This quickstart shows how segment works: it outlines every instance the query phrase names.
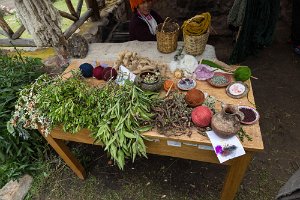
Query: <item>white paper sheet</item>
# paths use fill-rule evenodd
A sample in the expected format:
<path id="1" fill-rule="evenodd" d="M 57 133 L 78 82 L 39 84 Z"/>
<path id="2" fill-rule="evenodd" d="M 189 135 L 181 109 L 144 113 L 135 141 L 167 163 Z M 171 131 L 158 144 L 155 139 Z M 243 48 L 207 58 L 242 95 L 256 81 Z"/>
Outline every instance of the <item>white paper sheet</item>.
<path id="1" fill-rule="evenodd" d="M 241 143 L 237 137 L 238 136 L 234 136 L 230 138 L 226 139 L 220 137 L 213 131 L 208 131 L 206 132 L 213 146 L 214 150 L 217 155 L 218 159 L 219 159 L 220 163 L 222 163 L 228 160 L 241 156 L 245 154 L 245 151 Z M 225 156 L 219 153 L 218 155 L 215 148 L 219 145 L 223 147 L 227 145 L 235 145 L 237 148 L 232 152 L 229 155 Z"/>
<path id="2" fill-rule="evenodd" d="M 133 82 L 136 76 L 136 75 L 131 72 L 130 70 L 125 67 L 126 66 L 121 65 L 119 68 L 119 69 L 121 76 L 119 74 L 116 80 L 117 84 L 122 85 L 124 84 L 124 80 L 127 80 L 128 79 Z"/>

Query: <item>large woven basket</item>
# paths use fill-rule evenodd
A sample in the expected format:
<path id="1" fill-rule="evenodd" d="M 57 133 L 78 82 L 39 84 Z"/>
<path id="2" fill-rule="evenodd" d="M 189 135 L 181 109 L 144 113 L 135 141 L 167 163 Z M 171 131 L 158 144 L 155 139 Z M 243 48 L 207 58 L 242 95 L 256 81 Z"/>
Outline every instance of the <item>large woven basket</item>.
<path id="1" fill-rule="evenodd" d="M 159 24 L 156 29 L 157 44 L 157 48 L 160 52 L 165 53 L 169 53 L 174 52 L 177 48 L 177 44 L 179 32 L 179 26 L 177 23 L 168 21 L 168 17 L 164 22 L 164 23 Z"/>
<path id="2" fill-rule="evenodd" d="M 192 55 L 197 56 L 195 55 L 200 55 L 204 52 L 209 36 L 209 31 L 206 32 L 206 33 L 199 36 L 192 36 L 184 34 L 183 33 L 184 40 L 184 44 L 186 53 Z"/>

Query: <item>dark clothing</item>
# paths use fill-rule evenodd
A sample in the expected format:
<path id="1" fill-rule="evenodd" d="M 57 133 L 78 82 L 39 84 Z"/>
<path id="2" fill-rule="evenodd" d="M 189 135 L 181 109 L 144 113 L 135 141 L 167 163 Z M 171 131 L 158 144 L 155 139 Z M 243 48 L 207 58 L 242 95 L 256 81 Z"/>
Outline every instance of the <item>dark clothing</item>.
<path id="1" fill-rule="evenodd" d="M 294 45 L 300 45 L 300 0 L 293 0 L 292 18 L 292 41 Z"/>
<path id="2" fill-rule="evenodd" d="M 139 16 L 137 12 L 135 12 L 129 24 L 129 28 L 130 40 L 149 41 L 155 41 L 156 39 L 156 35 L 152 35 L 147 24 L 143 19 L 139 18 Z M 151 11 L 150 13 L 152 17 L 156 20 L 157 24 L 162 23 L 163 21 L 161 17 L 155 11 Z"/>

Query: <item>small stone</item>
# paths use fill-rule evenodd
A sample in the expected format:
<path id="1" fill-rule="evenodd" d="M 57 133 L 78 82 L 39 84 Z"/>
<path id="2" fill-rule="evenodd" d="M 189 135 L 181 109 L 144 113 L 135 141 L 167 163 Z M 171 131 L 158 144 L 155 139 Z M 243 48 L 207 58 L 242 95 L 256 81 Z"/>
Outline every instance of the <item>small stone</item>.
<path id="1" fill-rule="evenodd" d="M 0 191 L 0 199 L 3 200 L 23 200 L 30 188 L 32 183 L 32 177 L 28 175 L 24 175 L 23 177 L 17 180 L 8 182 Z"/>

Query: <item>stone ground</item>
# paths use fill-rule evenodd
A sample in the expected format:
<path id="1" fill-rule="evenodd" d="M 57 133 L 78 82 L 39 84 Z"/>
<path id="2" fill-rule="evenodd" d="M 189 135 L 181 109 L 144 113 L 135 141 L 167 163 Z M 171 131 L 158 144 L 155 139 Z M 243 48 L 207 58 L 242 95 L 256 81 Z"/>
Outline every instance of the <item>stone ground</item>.
<path id="1" fill-rule="evenodd" d="M 133 164 L 128 162 L 124 171 L 120 171 L 116 166 L 109 166 L 107 162 L 106 153 L 98 147 L 69 143 L 73 151 L 85 166 L 88 176 L 85 181 L 79 180 L 63 162 L 55 158 L 45 169 L 45 173 L 35 177 L 35 182 L 27 199 L 62 199 L 66 200 L 113 199 L 135 200 L 150 199 L 201 199 L 210 200 L 218 199 L 222 186 L 226 170 L 226 167 L 216 165 L 174 158 L 149 155 L 148 159 L 140 158 Z M 260 78 L 252 81 L 258 110 L 261 115 L 260 123 L 266 151 L 255 156 L 243 181 L 236 199 L 241 200 L 264 200 L 274 199 L 279 189 L 300 166 L 300 139 L 299 135 L 300 125 L 300 56 L 295 55 L 288 44 L 289 36 L 287 24 L 280 24 L 276 32 L 276 37 L 272 46 L 264 49 L 256 56 L 249 57 L 243 64 L 251 67 L 255 76 Z M 232 48 L 231 38 L 214 38 L 209 42 L 216 47 L 217 55 L 220 60 L 227 60 Z"/>

